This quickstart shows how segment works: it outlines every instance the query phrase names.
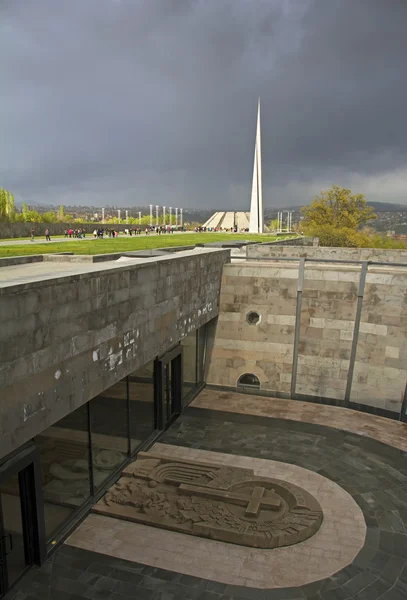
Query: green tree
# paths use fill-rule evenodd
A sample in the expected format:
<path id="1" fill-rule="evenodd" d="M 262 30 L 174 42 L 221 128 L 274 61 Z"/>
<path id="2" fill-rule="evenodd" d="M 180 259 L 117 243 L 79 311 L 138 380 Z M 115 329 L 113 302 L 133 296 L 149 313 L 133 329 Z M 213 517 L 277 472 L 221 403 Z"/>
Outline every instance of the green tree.
<path id="1" fill-rule="evenodd" d="M 57 221 L 57 217 L 55 213 L 52 211 L 48 211 L 39 215 L 39 219 L 41 222 L 48 223 L 54 223 Z"/>
<path id="2" fill-rule="evenodd" d="M 277 231 L 279 223 L 279 220 L 277 219 L 272 219 L 269 224 L 269 227 L 270 231 Z"/>
<path id="3" fill-rule="evenodd" d="M 14 195 L 9 191 L 3 188 L 0 188 L 0 220 L 10 221 L 14 221 L 15 213 L 15 206 Z"/>
<path id="4" fill-rule="evenodd" d="M 27 205 L 25 205 L 25 210 L 23 207 L 23 222 L 31 222 L 38 223 L 42 221 L 41 216 L 37 211 L 28 209 Z"/>
<path id="5" fill-rule="evenodd" d="M 65 218 L 64 206 L 62 205 L 60 205 L 58 211 L 58 217 L 57 217 L 59 221 L 63 222 Z"/>
<path id="6" fill-rule="evenodd" d="M 304 207 L 301 210 L 304 215 L 302 225 L 304 229 L 312 228 L 330 225 L 340 228 L 349 228 L 355 230 L 372 220 L 377 218 L 371 207 L 369 207 L 363 194 L 352 194 L 351 190 L 334 185 L 330 190 L 323 191 L 315 197 L 310 206 Z"/>
<path id="7" fill-rule="evenodd" d="M 321 246 L 370 247 L 374 245 L 372 237 L 367 233 L 360 231 L 361 227 L 376 218 L 372 208 L 368 205 L 363 194 L 352 194 L 351 190 L 334 185 L 333 187 L 318 194 L 310 205 L 301 209 L 304 216 L 300 226 L 307 235 L 319 238 Z"/>

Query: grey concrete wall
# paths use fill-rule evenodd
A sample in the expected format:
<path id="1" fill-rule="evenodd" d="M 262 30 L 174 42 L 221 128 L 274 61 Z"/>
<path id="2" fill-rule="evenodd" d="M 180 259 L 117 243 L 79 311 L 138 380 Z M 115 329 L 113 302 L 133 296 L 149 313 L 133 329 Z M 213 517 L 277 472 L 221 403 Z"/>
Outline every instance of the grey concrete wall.
<path id="1" fill-rule="evenodd" d="M 143 263 L 137 262 L 110 269 L 0 289 L 0 447 L 0 458 L 19 446 L 125 376 L 175 345 L 190 331 L 201 326 L 218 315 L 220 282 L 223 264 L 230 260 L 230 250 L 211 250 L 172 255 Z"/>
<path id="2" fill-rule="evenodd" d="M 276 240 L 272 242 L 263 242 L 260 246 L 268 246 L 272 245 L 274 246 L 278 245 L 289 246 L 305 246 L 310 247 L 308 246 L 318 245 L 318 239 L 310 237 L 299 237 L 295 238 Z M 257 247 L 260 244 L 256 244 Z"/>
<path id="3" fill-rule="evenodd" d="M 74 229 L 79 228 L 84 229 L 86 233 L 93 233 L 94 229 L 100 227 L 104 227 L 101 224 L 89 223 L 13 223 L 0 222 L 0 239 L 10 238 L 29 237 L 31 236 L 31 229 L 35 229 L 36 237 L 45 236 L 45 231 L 48 227 L 51 236 L 64 236 L 64 229 Z M 135 229 L 138 225 L 127 225 L 123 223 L 121 224 L 106 224 L 106 227 L 120 231 L 123 231 L 127 228 Z"/>
<path id="4" fill-rule="evenodd" d="M 325 259 L 354 260 L 359 260 L 363 261 L 367 260 L 387 263 L 394 262 L 407 263 L 407 249 L 391 250 L 368 248 L 345 248 L 323 247 L 294 247 L 286 245 L 266 244 L 255 245 L 247 246 L 246 254 L 248 258 L 276 258 L 280 257 L 291 258 L 308 257 L 306 258 Z"/>
<path id="5" fill-rule="evenodd" d="M 44 255 L 29 255 L 27 256 L 18 256 L 14 257 L 0 258 L 0 268 L 5 267 L 14 266 L 18 265 L 31 263 L 42 262 Z"/>
<path id="6" fill-rule="evenodd" d="M 246 262 L 225 265 L 223 272 L 220 309 L 208 371 L 208 383 L 222 386 L 235 387 L 240 376 L 247 372 L 256 374 L 261 383 L 261 390 L 272 393 L 290 395 L 292 378 L 299 264 Z M 302 300 L 295 394 L 336 401 L 340 404 L 344 404 L 354 331 L 361 266 L 323 265 L 306 263 Z M 350 401 L 396 414 L 400 413 L 407 379 L 407 267 L 370 267 L 367 274 L 353 380 Z M 247 323 L 247 314 L 251 311 L 258 311 L 261 320 L 256 326 Z"/>

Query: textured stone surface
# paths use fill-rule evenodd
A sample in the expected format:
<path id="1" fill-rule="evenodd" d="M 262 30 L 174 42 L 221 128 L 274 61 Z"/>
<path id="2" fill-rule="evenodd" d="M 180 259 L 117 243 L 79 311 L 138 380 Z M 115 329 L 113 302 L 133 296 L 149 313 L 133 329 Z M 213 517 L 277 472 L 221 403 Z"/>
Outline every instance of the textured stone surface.
<path id="1" fill-rule="evenodd" d="M 200 452 L 197 462 L 192 452 L 187 452 L 169 459 L 164 456 L 172 455 L 171 448 L 164 447 L 161 454 L 154 453 L 140 453 L 136 461 L 127 467 L 119 480 L 93 508 L 96 513 L 202 537 L 251 547 L 272 548 L 294 545 L 307 539 L 316 533 L 321 525 L 323 516 L 321 507 L 311 494 L 297 486 L 294 480 L 283 480 L 255 475 L 253 470 L 229 464 L 224 466 L 214 463 L 205 463 Z"/>
<path id="2" fill-rule="evenodd" d="M 233 413 L 301 422 L 319 425 L 326 425 L 368 438 L 396 448 L 407 453 L 407 423 L 402 422 L 341 407 L 323 405 L 300 401 L 266 397 L 238 393 L 226 392 L 205 388 L 193 402 L 193 407 Z"/>
<path id="3" fill-rule="evenodd" d="M 175 570 L 190 576 L 202 576 L 224 583 L 254 587 L 263 589 L 308 584 L 337 572 L 353 560 L 364 544 L 366 529 L 361 509 L 349 495 L 332 481 L 300 467 L 280 462 L 201 450 L 157 443 L 151 451 L 153 455 L 158 452 L 176 460 L 183 459 L 227 467 L 252 468 L 258 477 L 275 476 L 287 482 L 294 481 L 318 499 L 324 513 L 324 519 L 318 533 L 299 544 L 271 549 L 254 548 L 195 537 L 129 522 L 93 514 L 70 536 L 68 543 L 90 550 L 100 551 L 131 560 L 139 560 L 169 570 Z"/>
<path id="4" fill-rule="evenodd" d="M 291 391 L 298 276 L 298 263 L 247 262 L 225 265 L 223 272 L 219 317 L 212 341 L 207 381 L 211 384 L 234 388 L 242 374 L 253 373 L 260 381 L 260 389 L 272 393 L 289 395 Z M 320 398 L 339 403 L 344 403 L 354 332 L 360 274 L 360 265 L 319 265 L 311 263 L 306 265 L 303 287 L 295 393 L 312 398 Z M 368 269 L 350 402 L 396 413 L 400 412 L 407 379 L 407 305 L 406 301 L 407 269 L 384 266 Z M 247 316 L 252 311 L 259 313 L 259 321 L 255 325 L 248 323 Z"/>
<path id="5" fill-rule="evenodd" d="M 396 262 L 407 263 L 407 250 L 402 249 L 396 250 L 392 250 L 369 248 L 348 248 L 322 247 L 294 247 L 290 244 L 285 245 L 269 244 L 259 244 L 247 246 L 247 258 L 274 257 L 302 257 L 326 259 L 347 260 L 367 260 L 381 262 Z"/>
<path id="6" fill-rule="evenodd" d="M 205 544 L 186 555 L 187 549 L 173 541 L 164 547 L 144 534 L 139 537 L 123 533 L 123 539 L 114 536 L 113 528 L 99 527 L 87 530 L 88 543 L 93 545 L 96 551 L 66 545 L 58 549 L 43 566 L 28 573 L 10 596 L 14 600 L 75 600 L 94 598 L 109 600 L 140 598 L 155 600 L 187 599 L 212 600 L 295 600 L 325 600 L 344 599 L 370 600 L 381 596 L 385 600 L 405 600 L 407 587 L 407 518 L 405 490 L 406 467 L 404 453 L 368 438 L 368 429 L 363 437 L 338 430 L 335 419 L 327 420 L 331 427 L 278 419 L 194 409 L 188 409 L 186 414 L 169 429 L 164 438 L 167 443 L 208 449 L 217 452 L 286 462 L 318 472 L 348 491 L 361 508 L 368 526 L 364 547 L 348 566 L 312 583 L 275 589 L 253 589 L 253 575 L 273 576 L 268 562 L 248 560 L 241 568 L 243 576 L 230 584 L 214 581 L 207 563 L 210 552 L 208 548 L 222 543 L 188 536 L 181 537 Z M 216 554 L 218 570 L 227 575 L 230 565 L 227 551 Z M 290 573 L 296 575 L 297 567 L 306 568 L 309 554 L 294 563 Z M 243 549 L 258 553 L 301 549 L 301 545 L 269 551 Z M 130 525 L 140 529 L 144 526 L 114 520 L 126 531 Z M 194 564 L 199 575 L 194 577 L 184 572 Z M 323 530 L 325 519 L 320 531 L 302 545 L 312 544 Z M 146 527 L 150 531 L 176 536 L 182 535 Z M 167 569 L 162 567 L 162 557 L 172 565 Z M 314 562 L 319 566 L 327 560 L 323 553 L 322 558 Z M 95 540 L 98 532 L 101 536 L 98 546 Z M 227 544 L 228 551 L 238 548 Z M 275 572 L 279 576 L 285 572 L 281 569 Z"/>
<path id="7" fill-rule="evenodd" d="M 12 285 L 0 289 L 0 427 L 0 457 L 5 455 L 136 369 L 175 345 L 190 332 L 206 323 L 218 314 L 220 282 L 223 263 L 229 260 L 229 250 L 203 249 L 160 258 L 125 263 L 121 266 L 73 265 L 69 268 L 85 269 L 74 274 L 63 276 L 54 270 L 46 280 Z M 43 263 L 18 267 L 23 268 L 55 267 L 55 263 Z"/>

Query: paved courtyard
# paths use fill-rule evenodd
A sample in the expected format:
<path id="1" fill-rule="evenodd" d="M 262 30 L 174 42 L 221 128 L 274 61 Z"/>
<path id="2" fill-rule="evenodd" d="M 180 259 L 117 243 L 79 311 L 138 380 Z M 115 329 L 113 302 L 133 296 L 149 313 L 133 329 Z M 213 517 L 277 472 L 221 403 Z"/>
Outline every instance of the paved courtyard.
<path id="1" fill-rule="evenodd" d="M 98 515 L 90 514 L 60 549 L 40 568 L 35 569 L 8 598 L 18 600 L 68 600 L 91 599 L 122 600 L 133 598 L 160 600 L 184 599 L 215 600 L 234 598 L 266 600 L 288 599 L 343 600 L 350 598 L 362 600 L 401 600 L 407 598 L 407 481 L 406 424 L 338 408 L 205 390 L 162 437 L 155 448 L 177 457 L 185 457 L 248 466 L 264 474 L 275 470 L 280 478 L 297 478 L 325 503 L 326 523 L 314 537 L 290 549 L 259 551 L 151 528 Z"/>

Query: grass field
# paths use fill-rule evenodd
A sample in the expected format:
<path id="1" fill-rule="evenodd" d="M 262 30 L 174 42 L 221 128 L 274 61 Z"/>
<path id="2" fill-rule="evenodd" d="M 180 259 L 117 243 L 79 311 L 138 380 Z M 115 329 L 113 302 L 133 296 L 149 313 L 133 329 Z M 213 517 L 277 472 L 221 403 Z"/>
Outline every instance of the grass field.
<path id="1" fill-rule="evenodd" d="M 0 257 L 5 257 L 66 252 L 73 252 L 77 254 L 100 254 L 178 246 L 190 245 L 220 241 L 245 240 L 264 242 L 275 240 L 277 236 L 256 234 L 190 233 L 185 234 L 145 235 L 112 239 L 102 239 L 74 240 L 66 242 L 53 242 L 43 243 L 11 245 L 0 246 Z"/>

